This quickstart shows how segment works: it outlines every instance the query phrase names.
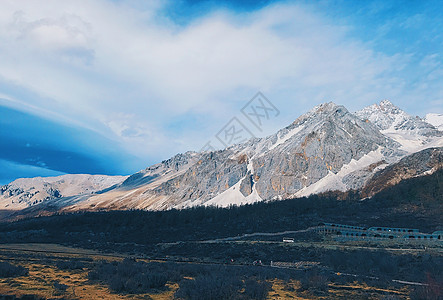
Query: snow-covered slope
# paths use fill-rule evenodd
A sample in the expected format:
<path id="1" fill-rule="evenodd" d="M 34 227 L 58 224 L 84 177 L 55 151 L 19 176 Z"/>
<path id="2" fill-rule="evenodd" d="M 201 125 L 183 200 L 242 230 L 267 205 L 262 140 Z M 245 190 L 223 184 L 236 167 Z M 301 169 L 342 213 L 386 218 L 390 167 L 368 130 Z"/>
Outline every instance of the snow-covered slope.
<path id="1" fill-rule="evenodd" d="M 296 197 L 308 196 L 312 194 L 316 194 L 332 190 L 344 191 L 357 188 L 346 183 L 354 176 L 354 177 L 359 173 L 367 178 L 375 172 L 382 169 L 388 165 L 382 152 L 382 147 L 376 150 L 368 153 L 358 160 L 352 159 L 351 162 L 345 165 L 336 173 L 330 171 L 326 176 L 313 184 L 302 189 L 295 194 Z"/>
<path id="2" fill-rule="evenodd" d="M 425 120 L 428 123 L 432 125 L 438 129 L 438 130 L 443 131 L 443 114 L 438 114 L 430 113 L 426 115 Z"/>
<path id="3" fill-rule="evenodd" d="M 65 175 L 54 177 L 47 177 L 25 178 L 18 179 L 0 188 L 0 209 L 13 210 L 21 209 L 47 201 L 53 200 L 59 198 L 94 193 L 118 184 L 125 180 L 128 176 L 113 176 L 95 175 L 77 174 L 75 175 Z"/>

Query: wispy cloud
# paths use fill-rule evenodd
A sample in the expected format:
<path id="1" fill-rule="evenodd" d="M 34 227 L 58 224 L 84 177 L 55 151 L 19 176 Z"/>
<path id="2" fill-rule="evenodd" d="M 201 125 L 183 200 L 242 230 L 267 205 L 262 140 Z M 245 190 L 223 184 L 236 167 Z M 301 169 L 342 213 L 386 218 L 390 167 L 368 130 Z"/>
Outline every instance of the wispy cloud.
<path id="1" fill-rule="evenodd" d="M 18 177 L 22 178 L 44 176 L 58 176 L 66 173 L 51 170 L 47 169 L 47 168 L 29 165 L 25 165 L 5 160 L 0 159 L 0 185 L 7 184 L 14 180 Z"/>

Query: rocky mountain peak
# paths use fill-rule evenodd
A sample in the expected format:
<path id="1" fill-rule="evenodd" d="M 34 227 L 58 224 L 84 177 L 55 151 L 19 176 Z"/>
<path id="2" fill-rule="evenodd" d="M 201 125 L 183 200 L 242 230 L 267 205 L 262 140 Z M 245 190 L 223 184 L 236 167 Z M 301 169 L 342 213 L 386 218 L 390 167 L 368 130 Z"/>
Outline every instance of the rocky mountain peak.
<path id="1" fill-rule="evenodd" d="M 382 131 L 392 132 L 405 131 L 411 134 L 418 134 L 424 136 L 440 136 L 435 127 L 418 117 L 414 117 L 410 115 L 390 102 L 389 100 L 384 100 L 377 104 L 371 105 L 355 113 L 359 117 L 364 120 L 368 120 L 375 125 Z"/>
<path id="2" fill-rule="evenodd" d="M 402 110 L 394 105 L 388 100 L 383 100 L 378 104 L 374 104 L 367 107 L 355 113 L 358 116 L 364 120 L 368 120 L 375 125 L 381 130 L 385 130 L 389 129 L 393 127 L 399 127 L 408 120 L 412 118 L 412 117 Z"/>
<path id="3" fill-rule="evenodd" d="M 302 117 L 309 117 L 316 116 L 321 118 L 322 117 L 332 115 L 342 115 L 350 112 L 344 107 L 344 106 L 336 104 L 333 102 L 328 102 L 316 106 L 306 114 L 301 116 Z"/>
<path id="4" fill-rule="evenodd" d="M 386 99 L 384 100 L 382 100 L 378 105 L 382 110 L 395 112 L 400 113 L 402 110 L 393 104 L 390 100 Z M 376 103 L 375 105 L 377 105 Z"/>
<path id="5" fill-rule="evenodd" d="M 440 147 L 442 143 L 442 139 L 443 133 L 429 123 L 418 117 L 413 117 L 393 104 L 389 100 L 385 100 L 377 104 L 371 105 L 355 113 L 355 115 L 366 121 L 375 125 L 385 136 L 389 137 L 397 142 L 401 145 L 400 149 L 410 153 L 416 152 L 431 146 Z"/>
<path id="6" fill-rule="evenodd" d="M 325 103 L 315 106 L 313 109 L 296 119 L 289 127 L 299 126 L 308 123 L 312 125 L 316 123 L 323 122 L 329 119 L 339 119 L 350 113 L 344 106 L 338 105 L 332 102 L 327 102 L 329 103 Z"/>
<path id="7" fill-rule="evenodd" d="M 317 113 L 327 112 L 331 112 L 335 110 L 339 105 L 338 105 L 333 102 L 326 102 L 324 103 L 323 103 L 314 107 L 311 111 Z"/>

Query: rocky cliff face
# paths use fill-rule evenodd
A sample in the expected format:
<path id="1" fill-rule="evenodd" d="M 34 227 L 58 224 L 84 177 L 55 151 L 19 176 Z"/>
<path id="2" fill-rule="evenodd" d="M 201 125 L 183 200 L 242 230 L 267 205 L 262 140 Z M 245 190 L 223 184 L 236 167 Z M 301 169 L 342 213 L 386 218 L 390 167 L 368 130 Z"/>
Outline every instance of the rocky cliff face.
<path id="1" fill-rule="evenodd" d="M 48 188 L 47 193 L 53 198 L 52 205 L 65 210 L 130 209 L 150 209 L 157 210 L 189 207 L 201 205 L 216 205 L 220 206 L 237 205 L 259 201 L 309 195 L 330 190 L 363 189 L 370 181 L 375 186 L 382 184 L 386 176 L 401 178 L 400 172 L 379 173 L 411 154 L 428 148 L 443 146 L 442 132 L 422 119 L 410 116 L 386 100 L 356 113 L 350 113 L 345 107 L 330 103 L 321 104 L 300 117 L 287 127 L 268 137 L 256 139 L 218 151 L 202 153 L 189 152 L 180 154 L 132 175 L 125 179 L 107 186 L 107 189 L 92 194 L 83 192 L 77 196 L 61 191 L 57 195 Z M 413 173 L 415 159 L 427 161 L 426 155 L 407 160 L 410 165 L 408 174 L 421 174 L 430 170 L 417 167 Z M 36 205 L 31 201 L 27 201 L 24 206 Z M 372 189 L 368 187 L 368 193 L 372 193 Z"/>

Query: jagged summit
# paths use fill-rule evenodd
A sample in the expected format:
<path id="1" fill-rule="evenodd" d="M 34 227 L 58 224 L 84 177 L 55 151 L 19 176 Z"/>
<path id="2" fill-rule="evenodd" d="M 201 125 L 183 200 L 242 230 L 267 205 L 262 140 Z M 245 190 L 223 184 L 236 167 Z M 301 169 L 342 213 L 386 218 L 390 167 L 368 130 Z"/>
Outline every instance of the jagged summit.
<path id="1" fill-rule="evenodd" d="M 307 117 L 311 117 L 315 115 L 319 116 L 321 115 L 325 115 L 333 113 L 335 113 L 338 111 L 343 110 L 347 111 L 347 110 L 344 106 L 336 104 L 337 103 L 331 102 L 326 102 L 316 106 L 306 113 L 298 118 L 296 119 L 306 119 Z"/>
<path id="2" fill-rule="evenodd" d="M 413 117 L 398 107 L 393 104 L 388 100 L 384 100 L 377 104 L 371 105 L 355 113 L 360 118 L 368 120 L 382 130 L 416 130 L 420 131 L 420 134 L 425 134 L 430 135 L 435 134 L 435 127 L 418 117 Z"/>
<path id="3" fill-rule="evenodd" d="M 380 107 L 383 109 L 388 110 L 396 110 L 400 111 L 401 110 L 390 101 L 391 100 L 386 99 L 384 100 L 383 100 L 377 105 Z M 374 104 L 376 105 L 378 104 Z"/>
<path id="4" fill-rule="evenodd" d="M 387 100 L 383 100 L 380 104 L 375 104 L 367 107 L 355 113 L 359 117 L 364 120 L 367 120 L 379 128 L 383 134 L 393 139 L 402 145 L 402 149 L 410 153 L 416 152 L 432 145 L 437 147 L 441 146 L 440 140 L 443 135 L 442 132 L 424 120 L 418 117 L 413 117 Z"/>
<path id="5" fill-rule="evenodd" d="M 363 119 L 367 119 L 368 120 L 382 130 L 387 130 L 391 128 L 398 128 L 402 126 L 406 121 L 412 119 L 412 117 L 402 110 L 393 104 L 388 100 L 383 100 L 378 104 L 374 104 L 367 107 L 355 113 L 355 114 Z"/>
<path id="6" fill-rule="evenodd" d="M 228 149 L 235 151 L 241 151 L 250 157 L 254 157 L 262 156 L 268 152 L 283 151 L 286 149 L 290 149 L 296 144 L 300 144 L 305 138 L 305 145 L 310 138 L 309 136 L 318 135 L 319 140 L 338 138 L 337 135 L 347 141 L 352 139 L 363 133 L 369 136 L 368 140 L 372 140 L 372 137 L 378 136 L 380 142 L 385 141 L 385 137 L 379 133 L 378 129 L 373 125 L 363 121 L 358 117 L 349 112 L 344 106 L 336 104 L 332 102 L 328 102 L 316 106 L 312 109 L 299 117 L 292 123 L 288 126 L 280 130 L 276 133 L 264 138 L 254 139 L 242 144 L 233 146 Z"/>
<path id="7" fill-rule="evenodd" d="M 341 106 L 331 101 L 329 102 L 322 103 L 314 107 L 310 112 L 314 112 L 319 113 L 325 111 L 331 111 L 335 109 L 336 107 Z"/>

